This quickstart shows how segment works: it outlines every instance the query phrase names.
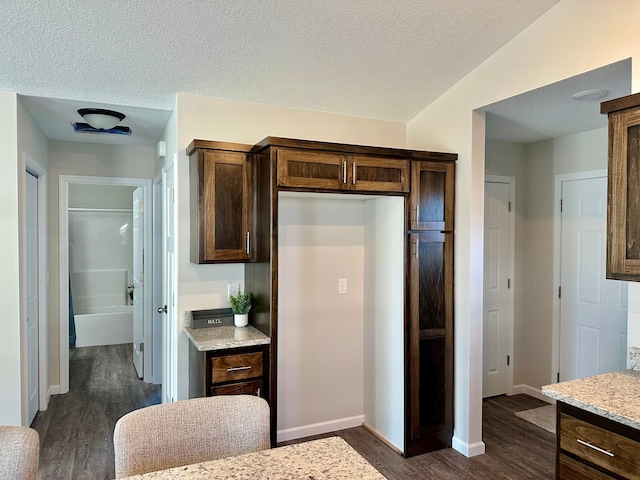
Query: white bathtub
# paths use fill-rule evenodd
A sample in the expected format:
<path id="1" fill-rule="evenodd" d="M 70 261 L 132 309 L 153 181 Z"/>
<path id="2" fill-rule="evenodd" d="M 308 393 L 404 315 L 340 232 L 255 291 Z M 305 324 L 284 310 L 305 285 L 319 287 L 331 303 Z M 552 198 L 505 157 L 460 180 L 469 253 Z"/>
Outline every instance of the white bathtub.
<path id="1" fill-rule="evenodd" d="M 76 335 L 76 347 L 81 347 L 129 343 L 133 343 L 133 306 L 124 305 L 122 306 L 105 306 L 80 308 L 80 311 L 74 311 Z"/>

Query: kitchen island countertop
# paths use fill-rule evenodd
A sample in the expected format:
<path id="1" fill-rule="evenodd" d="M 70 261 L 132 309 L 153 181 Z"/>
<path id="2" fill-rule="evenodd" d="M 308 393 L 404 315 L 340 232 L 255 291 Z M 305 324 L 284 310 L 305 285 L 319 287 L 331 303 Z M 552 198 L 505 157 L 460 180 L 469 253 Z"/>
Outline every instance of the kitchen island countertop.
<path id="1" fill-rule="evenodd" d="M 554 399 L 617 422 L 640 430 L 640 371 L 634 370 L 626 370 L 610 373 L 542 386 L 542 394 Z"/>

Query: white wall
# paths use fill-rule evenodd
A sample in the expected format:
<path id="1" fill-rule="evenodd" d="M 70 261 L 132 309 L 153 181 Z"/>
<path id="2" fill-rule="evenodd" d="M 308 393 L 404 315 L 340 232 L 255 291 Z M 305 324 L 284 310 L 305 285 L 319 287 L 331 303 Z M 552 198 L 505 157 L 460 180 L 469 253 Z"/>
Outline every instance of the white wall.
<path id="1" fill-rule="evenodd" d="M 177 138 L 175 138 L 172 119 L 165 134 L 168 150 L 172 151 L 174 140 L 177 154 L 176 177 L 177 212 L 176 224 L 177 232 L 177 263 L 178 287 L 176 308 L 178 312 L 178 398 L 186 398 L 188 394 L 188 339 L 182 332 L 182 319 L 185 311 L 228 306 L 226 295 L 228 282 L 244 282 L 244 270 L 241 264 L 196 265 L 189 262 L 190 235 L 189 198 L 189 170 L 186 148 L 193 139 L 201 139 L 253 144 L 268 136 L 272 136 L 379 146 L 404 148 L 406 130 L 404 123 L 384 121 L 333 114 L 227 101 L 179 93 L 177 100 Z"/>
<path id="2" fill-rule="evenodd" d="M 404 269 L 405 221 L 404 197 L 382 197 L 365 201 L 364 320 L 364 403 L 365 423 L 404 453 L 404 382 L 404 313 L 405 299 L 404 295 L 405 275 Z"/>
<path id="3" fill-rule="evenodd" d="M 3 233 L 0 237 L 0 265 L 3 273 L 0 277 L 0 303 L 2 334 L 0 338 L 0 409 L 0 424 L 13 425 L 21 425 L 23 420 L 21 393 L 23 389 L 22 383 L 23 373 L 21 351 L 24 335 L 21 331 L 22 315 L 20 301 L 20 271 L 18 188 L 18 178 L 17 96 L 15 93 L 0 91 L 0 156 L 2 163 L 2 174 L 0 178 L 0 229 Z"/>
<path id="4" fill-rule="evenodd" d="M 481 421 L 482 297 L 484 141 L 484 115 L 473 110 L 522 93 L 624 59 L 640 56 L 640 32 L 637 27 L 637 20 L 640 16 L 640 3 L 633 0 L 616 1 L 613 9 L 611 3 L 597 0 L 562 0 L 516 37 L 441 96 L 407 124 L 407 146 L 411 148 L 457 152 L 459 156 L 456 184 L 455 305 L 456 316 L 455 361 L 456 368 L 454 448 L 468 455 L 483 453 Z M 639 62 L 632 62 L 632 92 L 640 90 Z M 640 338 L 634 338 L 634 329 L 630 328 L 629 341 L 640 345 Z M 635 285 L 630 291 L 630 298 L 637 289 Z M 635 321 L 640 322 L 639 312 Z"/>
<path id="5" fill-rule="evenodd" d="M 364 201 L 336 198 L 294 198 L 280 195 L 279 205 L 278 284 L 278 440 L 283 441 L 360 425 L 363 420 L 364 373 L 363 358 L 363 345 Z M 347 278 L 348 294 L 339 295 L 337 290 L 338 278 Z"/>

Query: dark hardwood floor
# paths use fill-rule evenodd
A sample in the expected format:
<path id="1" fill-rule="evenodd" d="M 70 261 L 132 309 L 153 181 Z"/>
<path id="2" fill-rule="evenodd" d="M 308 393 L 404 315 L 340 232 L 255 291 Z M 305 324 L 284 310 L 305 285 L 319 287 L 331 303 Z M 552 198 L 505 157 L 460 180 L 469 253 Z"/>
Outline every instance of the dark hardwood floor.
<path id="1" fill-rule="evenodd" d="M 68 394 L 52 396 L 47 410 L 37 414 L 32 424 L 40 436 L 40 462 L 38 478 L 45 479 L 111 479 L 115 474 L 113 444 L 113 432 L 116 421 L 123 415 L 133 410 L 160 402 L 160 386 L 145 383 L 137 377 L 132 361 L 132 344 L 117 345 L 71 349 L 69 354 L 70 388 Z"/>
<path id="2" fill-rule="evenodd" d="M 160 402 L 160 386 L 147 384 L 137 378 L 131 360 L 131 344 L 111 346 L 79 348 L 70 351 L 70 391 L 66 395 L 53 395 L 47 411 L 38 413 L 32 425 L 39 432 L 41 445 L 39 479 L 110 479 L 114 477 L 113 431 L 116 421 L 126 412 Z M 340 435 L 390 480 L 409 479 L 539 479 L 554 479 L 555 457 L 555 436 L 515 416 L 515 412 L 543 406 L 544 402 L 525 395 L 501 396 L 485 400 L 483 404 L 483 436 L 487 454 L 468 459 L 453 449 L 447 449 L 407 459 L 402 458 L 379 439 L 361 427 L 348 429 L 321 436 Z"/>
<path id="3" fill-rule="evenodd" d="M 383 474 L 390 480 L 411 479 L 475 480 L 480 479 L 531 479 L 542 480 L 555 478 L 555 435 L 548 432 L 515 416 L 515 412 L 544 406 L 549 404 L 527 395 L 489 397 L 483 403 L 483 439 L 485 443 L 486 454 L 469 459 L 451 448 L 406 459 L 393 451 L 385 444 L 362 427 L 352 428 L 333 433 L 342 437 Z M 287 443 L 291 443 L 323 437 L 329 435 L 321 435 Z"/>

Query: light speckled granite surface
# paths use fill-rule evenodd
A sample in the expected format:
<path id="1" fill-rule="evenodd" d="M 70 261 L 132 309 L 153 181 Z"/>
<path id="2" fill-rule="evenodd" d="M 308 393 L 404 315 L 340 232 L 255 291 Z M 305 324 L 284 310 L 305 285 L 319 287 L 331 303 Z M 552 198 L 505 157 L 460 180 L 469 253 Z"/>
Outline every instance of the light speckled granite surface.
<path id="1" fill-rule="evenodd" d="M 195 346 L 200 351 L 208 351 L 268 344 L 270 344 L 270 338 L 252 326 L 242 327 L 241 328 L 230 326 L 219 326 L 194 329 L 190 327 L 184 327 L 185 332 Z"/>
<path id="2" fill-rule="evenodd" d="M 629 350 L 630 368 L 634 370 L 640 370 L 640 348 L 632 347 L 630 347 Z"/>
<path id="3" fill-rule="evenodd" d="M 621 372 L 616 372 L 543 386 L 542 393 L 557 400 L 640 430 L 640 371 L 626 370 Z"/>
<path id="4" fill-rule="evenodd" d="M 133 480 L 170 479 L 262 480 L 282 480 L 297 479 L 320 480 L 382 480 L 386 478 L 381 474 L 340 437 L 332 437 L 291 445 L 249 454 L 164 470 L 126 478 Z"/>

